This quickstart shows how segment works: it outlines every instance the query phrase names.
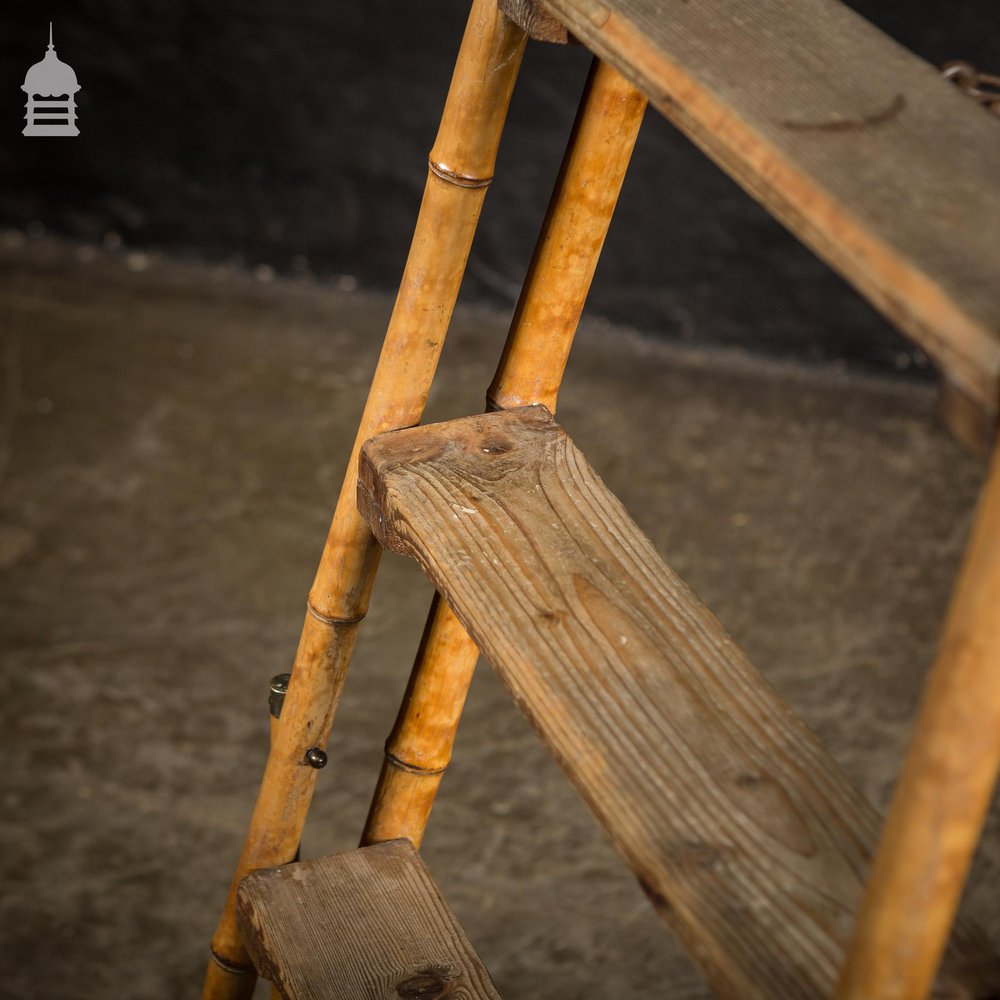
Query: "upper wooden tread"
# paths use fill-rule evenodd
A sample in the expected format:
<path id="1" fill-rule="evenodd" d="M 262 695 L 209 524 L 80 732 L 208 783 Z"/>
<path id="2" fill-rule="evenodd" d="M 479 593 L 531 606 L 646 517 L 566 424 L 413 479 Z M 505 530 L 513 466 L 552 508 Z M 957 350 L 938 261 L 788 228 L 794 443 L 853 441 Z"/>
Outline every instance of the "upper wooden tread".
<path id="1" fill-rule="evenodd" d="M 811 1000 L 832 994 L 879 827 L 879 818 L 808 729 L 772 691 L 717 621 L 665 563 L 544 407 L 530 407 L 385 434 L 366 443 L 360 461 L 359 507 L 384 545 L 416 557 L 541 734 L 659 910 L 673 926 L 720 996 L 752 1000 Z M 957 934 L 944 978 L 955 999 L 995 995 L 1000 976 L 989 953 L 966 927 Z"/>
<path id="2" fill-rule="evenodd" d="M 987 408 L 996 409 L 1000 357 L 1000 122 L 924 62 L 836 0 L 546 0 L 543 4 L 583 42 L 622 73 L 770 211 L 839 271 L 941 364 L 958 384 Z"/>
<path id="3" fill-rule="evenodd" d="M 272 980 L 286 1000 L 429 1000 L 445 996 L 459 1000 L 501 1000 L 488 974 L 412 845 L 403 839 L 331 856 L 253 872 L 241 882 L 238 895 L 238 913 L 242 937 L 260 974 Z"/>

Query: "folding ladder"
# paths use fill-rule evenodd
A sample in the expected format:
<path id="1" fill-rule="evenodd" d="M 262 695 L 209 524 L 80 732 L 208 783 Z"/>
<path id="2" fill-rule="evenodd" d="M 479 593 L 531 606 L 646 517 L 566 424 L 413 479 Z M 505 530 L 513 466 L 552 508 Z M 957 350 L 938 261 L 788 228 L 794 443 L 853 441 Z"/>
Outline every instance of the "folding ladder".
<path id="1" fill-rule="evenodd" d="M 886 824 L 801 722 L 773 693 L 711 614 L 666 565 L 552 417 L 563 370 L 648 100 L 921 346 L 941 368 L 943 417 L 965 442 L 987 451 L 997 422 L 1000 335 L 1000 125 L 945 79 L 835 0 L 500 0 L 474 0 L 436 142 L 411 250 L 314 585 L 253 817 L 212 950 L 203 997 L 212 1000 L 249 997 L 259 971 L 283 997 L 497 997 L 493 985 L 416 853 L 447 764 L 479 650 L 498 671 L 651 899 L 721 997 L 883 999 L 1000 996 L 1000 966 L 977 929 L 954 916 L 1000 763 L 1000 465 L 990 473 Z M 488 400 L 486 414 L 419 428 L 496 155 L 527 34 L 549 41 L 579 40 L 596 56 Z M 382 546 L 415 556 L 438 589 L 357 851 L 313 861 L 294 861 L 360 622 L 365 615 Z"/>

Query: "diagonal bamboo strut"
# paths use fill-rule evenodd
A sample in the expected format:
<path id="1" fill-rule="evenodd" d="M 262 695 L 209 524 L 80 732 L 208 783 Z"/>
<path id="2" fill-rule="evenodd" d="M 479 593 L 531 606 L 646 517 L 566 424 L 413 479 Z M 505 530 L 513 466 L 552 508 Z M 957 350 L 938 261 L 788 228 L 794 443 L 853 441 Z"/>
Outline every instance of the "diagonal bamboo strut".
<path id="1" fill-rule="evenodd" d="M 913 735 L 876 856 L 836 996 L 840 1000 L 921 1000 L 928 994 L 947 939 L 991 797 L 1000 763 L 1000 458 L 998 452 L 983 490 L 973 529 L 950 605 L 939 647 L 924 693 Z"/>
<path id="2" fill-rule="evenodd" d="M 594 59 L 569 143 L 521 294 L 497 372 L 487 396 L 488 409 L 500 409 L 541 402 L 554 412 L 560 382 L 643 116 L 646 99 L 611 67 Z M 362 839 L 363 845 L 405 837 L 419 847 L 440 782 L 447 766 L 478 655 L 477 648 L 445 601 L 436 594 L 400 712 L 386 746 L 386 755 Z"/>
<path id="3" fill-rule="evenodd" d="M 219 926 L 215 932 L 203 995 L 204 1000 L 240 1000 L 252 994 L 255 976 L 237 930 L 234 903 L 239 880 L 251 870 L 288 862 L 296 850 L 314 787 L 316 771 L 305 762 L 307 749 L 325 746 L 360 622 L 367 609 L 380 549 L 355 507 L 358 451 L 367 438 L 390 429 L 412 426 L 420 419 L 460 285 L 485 193 L 493 172 L 500 135 L 525 44 L 525 34 L 497 10 L 495 0 L 474 0 L 436 139 L 430 155 L 427 183 L 405 270 L 309 602 L 290 683 L 246 839 Z"/>

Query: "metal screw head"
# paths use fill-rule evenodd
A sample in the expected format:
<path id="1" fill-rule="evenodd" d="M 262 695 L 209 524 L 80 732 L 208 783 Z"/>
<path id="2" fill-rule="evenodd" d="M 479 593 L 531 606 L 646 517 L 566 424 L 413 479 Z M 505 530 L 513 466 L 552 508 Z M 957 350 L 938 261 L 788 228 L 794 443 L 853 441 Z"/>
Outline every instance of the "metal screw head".
<path id="1" fill-rule="evenodd" d="M 327 753 L 318 747 L 308 749 L 305 755 L 306 762 L 316 769 L 321 769 L 326 766 L 328 759 Z"/>
<path id="2" fill-rule="evenodd" d="M 270 682 L 269 706 L 272 716 L 276 719 L 280 717 L 285 695 L 287 691 L 290 678 L 290 673 L 283 673 L 273 677 Z"/>

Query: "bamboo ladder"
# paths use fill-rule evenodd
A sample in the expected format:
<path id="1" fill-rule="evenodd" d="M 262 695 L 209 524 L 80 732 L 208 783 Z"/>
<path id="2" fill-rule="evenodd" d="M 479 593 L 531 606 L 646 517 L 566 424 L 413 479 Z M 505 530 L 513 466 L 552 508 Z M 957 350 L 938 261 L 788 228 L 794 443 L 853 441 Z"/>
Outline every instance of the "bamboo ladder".
<path id="1" fill-rule="evenodd" d="M 553 412 L 564 367 L 649 95 L 659 108 L 934 355 L 946 373 L 946 416 L 963 436 L 982 442 L 996 418 L 998 296 L 984 289 L 983 270 L 996 288 L 996 258 L 977 241 L 1000 216 L 1000 199 L 972 199 L 978 226 L 963 235 L 970 252 L 941 273 L 938 239 L 954 244 L 955 205 L 945 222 L 895 227 L 878 210 L 878 184 L 861 192 L 844 189 L 828 149 L 817 153 L 815 139 L 857 133 L 898 115 L 907 104 L 891 98 L 883 111 L 857 111 L 857 94 L 821 96 L 810 120 L 797 105 L 775 133 L 776 108 L 742 105 L 703 42 L 726 17 L 746 16 L 747 0 L 726 0 L 722 13 L 672 9 L 670 32 L 664 31 L 664 5 L 656 0 L 546 0 L 545 6 L 520 0 L 474 0 L 428 170 L 427 185 L 404 275 L 314 585 L 253 818 L 212 948 L 203 998 L 250 997 L 256 973 L 238 924 L 237 901 L 264 884 L 249 873 L 290 863 L 296 852 L 360 621 L 366 611 L 381 548 L 356 506 L 355 493 L 362 445 L 371 438 L 419 423 L 473 238 L 527 35 L 565 42 L 568 29 L 597 54 L 487 403 L 492 412 L 542 404 Z M 849 949 L 837 993 L 839 998 L 916 998 L 926 996 L 942 956 L 1000 760 L 1000 685 L 987 667 L 1000 652 L 996 610 L 1000 596 L 1000 472 L 993 472 L 987 487 L 908 756 Z M 479 649 L 466 630 L 476 622 L 470 605 L 460 619 L 442 592 L 464 599 L 458 582 L 442 575 L 386 755 L 362 839 L 363 846 L 404 839 L 419 847 L 450 753 Z M 831 0 L 767 1 L 755 9 L 760 39 L 782 45 L 798 53 L 816 24 L 837 34 L 851 69 L 873 48 L 888 65 L 873 85 L 910 86 L 920 114 L 934 125 L 945 119 L 971 144 L 970 158 L 1000 150 L 972 107 L 959 106 L 875 31 Z M 867 198 L 875 221 L 842 210 L 839 201 Z M 379 854 L 380 862 L 422 874 L 406 858 Z M 981 997 L 990 973 L 956 995 Z M 374 524 L 393 511 L 374 504 L 365 511 Z M 681 932 L 699 957 L 698 933 L 683 925 Z M 934 166 L 910 185 L 937 182 Z M 365 451 L 373 484 L 383 474 Z M 491 652 L 494 638 L 487 630 L 476 637 Z M 503 650 L 490 658 L 503 673 Z M 453 440 L 446 424 L 436 441 Z"/>

